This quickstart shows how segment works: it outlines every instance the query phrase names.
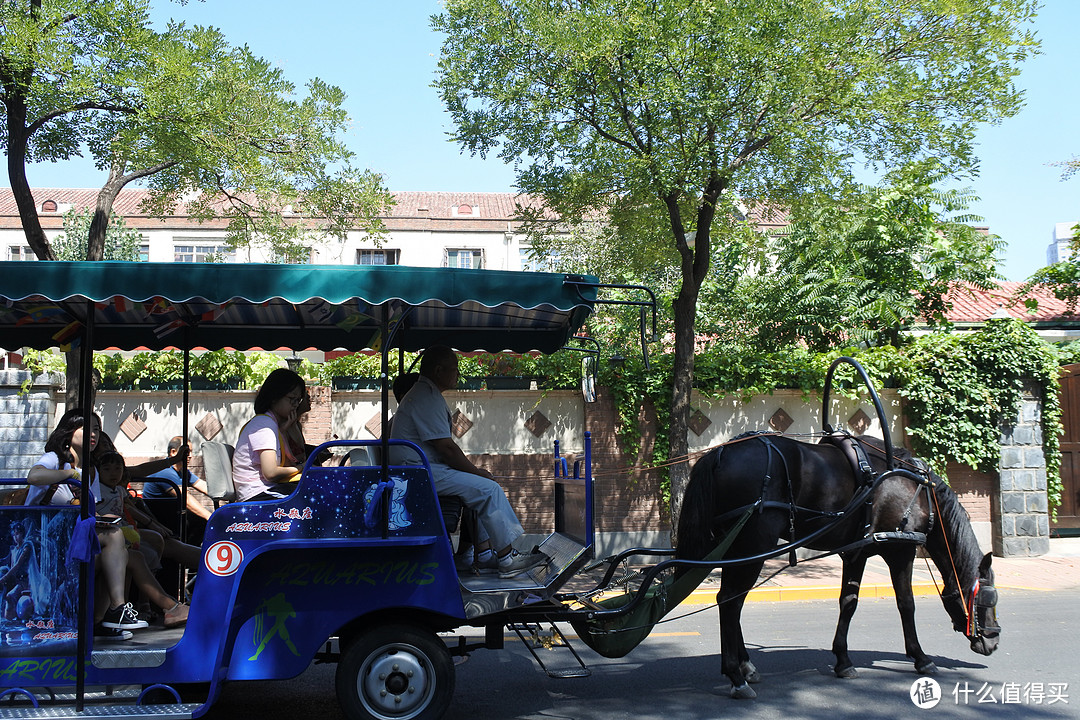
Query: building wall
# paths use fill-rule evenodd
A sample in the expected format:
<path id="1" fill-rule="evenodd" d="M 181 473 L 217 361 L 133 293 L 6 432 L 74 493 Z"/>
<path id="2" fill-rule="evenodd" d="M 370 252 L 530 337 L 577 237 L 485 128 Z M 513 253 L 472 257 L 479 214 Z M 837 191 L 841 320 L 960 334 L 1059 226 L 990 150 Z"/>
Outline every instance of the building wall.
<path id="1" fill-rule="evenodd" d="M 517 203 L 530 204 L 530 198 L 507 193 L 398 192 L 394 194 L 397 203 L 383 220 L 386 230 L 384 238 L 374 239 L 362 232 L 352 231 L 344 238 L 313 239 L 310 262 L 318 264 L 356 264 L 358 249 L 398 251 L 398 264 L 421 267 L 436 267 L 446 265 L 448 250 L 476 249 L 482 252 L 483 267 L 501 270 L 523 270 L 521 249 L 527 246 L 515 217 Z M 173 216 L 161 218 L 148 217 L 139 206 L 147 191 L 129 188 L 120 192 L 113 209 L 127 224 L 141 232 L 150 262 L 174 262 L 177 245 L 225 246 L 226 224 L 219 220 L 202 223 L 186 216 L 181 206 Z M 63 230 L 63 215 L 70 208 L 93 208 L 97 191 L 77 189 L 38 189 L 32 190 L 40 210 L 49 200 L 57 204 L 54 211 L 39 211 L 45 235 L 52 241 Z M 31 258 L 10 189 L 0 188 L 0 260 Z M 232 262 L 273 262 L 265 249 L 256 246 L 238 250 L 228 258 Z"/>

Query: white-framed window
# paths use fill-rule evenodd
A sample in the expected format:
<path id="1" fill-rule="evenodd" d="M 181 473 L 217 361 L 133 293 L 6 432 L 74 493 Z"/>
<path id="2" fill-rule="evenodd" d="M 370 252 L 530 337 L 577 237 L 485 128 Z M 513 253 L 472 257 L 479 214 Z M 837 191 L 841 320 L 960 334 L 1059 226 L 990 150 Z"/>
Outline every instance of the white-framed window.
<path id="1" fill-rule="evenodd" d="M 537 257 L 534 252 L 531 246 L 523 245 L 519 245 L 519 251 L 520 269 L 524 271 L 553 272 L 555 267 L 555 256 L 550 254 L 543 257 Z"/>
<path id="2" fill-rule="evenodd" d="M 150 246 L 149 241 L 145 241 L 140 243 L 139 247 L 138 256 L 138 262 L 149 262 L 150 256 Z"/>
<path id="3" fill-rule="evenodd" d="M 235 250 L 223 244 L 212 244 L 203 239 L 185 238 L 174 238 L 174 262 L 200 263 L 207 262 L 235 262 Z"/>
<path id="4" fill-rule="evenodd" d="M 400 250 L 396 249 L 358 249 L 356 252 L 356 264 L 361 265 L 397 265 L 400 261 Z"/>
<path id="5" fill-rule="evenodd" d="M 27 246 L 13 245 L 9 245 L 7 251 L 7 255 L 6 259 L 10 261 L 37 261 L 36 256 L 31 248 Z"/>
<path id="6" fill-rule="evenodd" d="M 456 249 L 446 248 L 444 266 L 454 268 L 478 269 L 484 267 L 484 254 L 482 249 L 476 249 L 466 248 Z"/>

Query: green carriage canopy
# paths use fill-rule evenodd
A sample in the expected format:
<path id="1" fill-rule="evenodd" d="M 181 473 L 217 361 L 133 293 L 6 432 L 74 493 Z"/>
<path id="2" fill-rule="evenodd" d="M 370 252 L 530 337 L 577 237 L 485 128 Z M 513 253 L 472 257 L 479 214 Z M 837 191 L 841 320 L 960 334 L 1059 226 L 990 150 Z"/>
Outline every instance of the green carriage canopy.
<path id="1" fill-rule="evenodd" d="M 349 266 L 95 262 L 55 262 L 0 262 L 0 347 L 46 348 L 80 343 L 92 317 L 92 349 L 235 348 L 347 350 L 381 349 L 383 326 L 391 328 L 391 347 L 415 351 L 434 344 L 445 344 L 463 351 L 553 352 L 564 346 L 593 310 L 599 284 L 594 276 L 551 273 L 393 266 Z"/>

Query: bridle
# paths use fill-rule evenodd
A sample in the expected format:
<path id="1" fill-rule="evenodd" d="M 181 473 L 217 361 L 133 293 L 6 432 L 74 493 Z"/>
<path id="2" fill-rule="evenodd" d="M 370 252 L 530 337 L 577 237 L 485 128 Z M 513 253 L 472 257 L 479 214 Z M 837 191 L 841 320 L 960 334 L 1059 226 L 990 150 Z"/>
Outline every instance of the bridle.
<path id="1" fill-rule="evenodd" d="M 997 591 L 991 581 L 978 578 L 972 588 L 971 594 L 966 606 L 968 617 L 966 636 L 973 639 L 980 637 L 996 637 L 1000 632 L 1000 625 L 997 624 L 995 607 L 998 599 Z M 984 619 L 980 622 L 980 609 Z"/>

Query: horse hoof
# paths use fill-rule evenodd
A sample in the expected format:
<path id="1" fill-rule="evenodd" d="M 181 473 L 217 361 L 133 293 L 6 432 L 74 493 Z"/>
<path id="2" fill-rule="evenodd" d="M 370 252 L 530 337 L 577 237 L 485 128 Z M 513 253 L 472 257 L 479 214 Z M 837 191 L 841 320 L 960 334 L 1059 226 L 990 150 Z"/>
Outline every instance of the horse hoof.
<path id="1" fill-rule="evenodd" d="M 922 665 L 916 664 L 916 670 L 919 675 L 931 675 L 936 674 L 938 669 L 932 661 L 929 661 Z"/>
<path id="2" fill-rule="evenodd" d="M 740 664 L 740 671 L 743 675 L 746 681 L 750 683 L 760 683 L 763 678 L 752 662 L 747 661 Z"/>
<path id="3" fill-rule="evenodd" d="M 744 683 L 738 687 L 732 686 L 730 694 L 733 699 L 756 699 L 757 693 L 746 683 Z"/>
<path id="4" fill-rule="evenodd" d="M 834 672 L 837 677 L 843 679 L 854 679 L 858 677 L 858 673 L 855 667 L 851 666 L 844 668 L 835 668 Z"/>

